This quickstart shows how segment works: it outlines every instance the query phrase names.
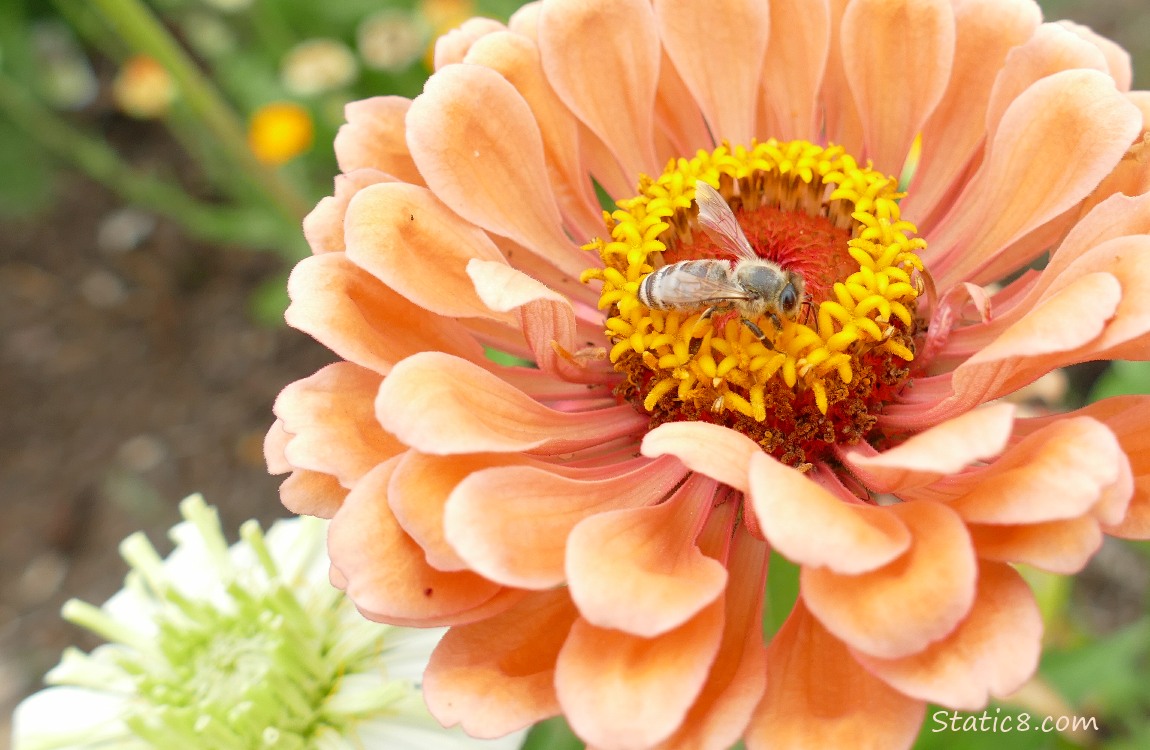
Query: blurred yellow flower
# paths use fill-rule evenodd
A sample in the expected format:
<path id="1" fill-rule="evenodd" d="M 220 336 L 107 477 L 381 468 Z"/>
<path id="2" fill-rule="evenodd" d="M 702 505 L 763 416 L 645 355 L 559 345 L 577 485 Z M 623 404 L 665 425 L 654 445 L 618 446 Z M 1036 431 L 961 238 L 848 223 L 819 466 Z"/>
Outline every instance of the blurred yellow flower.
<path id="1" fill-rule="evenodd" d="M 137 55 L 127 60 L 114 80 L 112 90 L 113 97 L 119 109 L 130 116 L 142 119 L 149 119 L 164 116 L 175 97 L 176 92 L 175 85 L 168 71 L 156 60 L 145 55 Z"/>
<path id="2" fill-rule="evenodd" d="M 250 148 L 260 161 L 270 164 L 282 164 L 307 151 L 312 144 L 314 129 L 311 116 L 307 109 L 293 102 L 274 102 L 261 107 L 252 115 L 249 126 L 248 137 Z"/>

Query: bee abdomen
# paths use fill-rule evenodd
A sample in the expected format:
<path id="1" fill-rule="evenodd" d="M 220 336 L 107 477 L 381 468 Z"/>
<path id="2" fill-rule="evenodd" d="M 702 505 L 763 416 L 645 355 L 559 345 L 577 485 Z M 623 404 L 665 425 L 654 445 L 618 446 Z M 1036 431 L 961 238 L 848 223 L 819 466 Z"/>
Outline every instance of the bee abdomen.
<path id="1" fill-rule="evenodd" d="M 713 274 L 714 261 L 702 260 L 687 260 L 663 266 L 648 274 L 640 284 L 638 291 L 639 301 L 647 307 L 656 310 L 671 310 L 681 308 L 685 302 L 679 293 L 679 285 L 675 277 L 681 275 L 687 275 L 705 278 Z"/>

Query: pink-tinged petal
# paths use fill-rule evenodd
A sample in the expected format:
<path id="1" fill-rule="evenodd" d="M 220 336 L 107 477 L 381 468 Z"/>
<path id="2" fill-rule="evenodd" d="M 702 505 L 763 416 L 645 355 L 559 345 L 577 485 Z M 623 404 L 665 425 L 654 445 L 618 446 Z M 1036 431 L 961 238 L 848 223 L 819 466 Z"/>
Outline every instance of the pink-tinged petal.
<path id="1" fill-rule="evenodd" d="M 481 39 L 489 35 L 503 31 L 507 28 L 501 23 L 492 19 L 480 17 L 475 17 L 467 20 L 460 26 L 447 32 L 438 38 L 435 43 L 434 56 L 434 69 L 438 71 L 449 65 L 463 62 L 470 49 Z"/>
<path id="2" fill-rule="evenodd" d="M 346 218 L 347 258 L 420 307 L 447 317 L 494 317 L 511 325 L 513 317 L 495 315 L 480 301 L 466 272 L 467 263 L 474 259 L 504 263 L 503 256 L 482 230 L 462 220 L 445 206 L 427 188 L 401 183 L 388 183 L 365 188 L 351 201 Z"/>
<path id="3" fill-rule="evenodd" d="M 976 710 L 983 708 L 991 696 L 1003 697 L 1017 690 L 1035 671 L 1040 656 L 1043 627 L 1041 615 L 1028 585 L 1014 569 L 1005 564 L 983 563 L 979 572 L 977 596 L 968 616 L 947 638 L 930 646 L 922 652 L 902 659 L 886 660 L 856 653 L 855 657 L 871 672 L 906 695 L 957 709 Z"/>
<path id="4" fill-rule="evenodd" d="M 655 155 L 653 140 L 653 115 L 660 59 L 660 47 L 654 15 L 648 0 L 556 0 L 542 6 L 538 22 L 539 45 L 544 69 L 556 92 L 572 112 L 606 144 L 628 177 L 635 181 L 640 173 L 657 174 L 661 166 Z"/>
<path id="5" fill-rule="evenodd" d="M 749 469 L 751 457 L 762 452 L 760 447 L 752 440 L 743 434 L 722 426 L 701 422 L 671 422 L 659 426 L 645 435 L 642 442 L 642 454 L 649 457 L 668 455 L 676 456 L 689 469 L 703 474 L 743 492 L 749 491 Z"/>
<path id="6" fill-rule="evenodd" d="M 517 463 L 525 459 L 513 454 L 477 454 L 447 457 L 426 455 L 415 451 L 408 451 L 400 461 L 389 482 L 387 494 L 389 504 L 401 526 L 423 550 L 430 565 L 443 571 L 464 570 L 468 567 L 446 540 L 444 529 L 444 512 L 449 495 L 461 481 L 474 472 L 495 466 Z"/>
<path id="7" fill-rule="evenodd" d="M 591 183 L 580 161 L 577 121 L 555 93 L 545 76 L 537 46 L 531 39 L 512 32 L 498 32 L 487 36 L 477 42 L 468 53 L 465 62 L 485 66 L 497 71 L 518 90 L 533 112 L 541 133 L 546 161 L 550 169 L 553 189 L 563 215 L 582 241 L 588 240 L 604 231 L 601 211 L 595 199 Z"/>
<path id="8" fill-rule="evenodd" d="M 468 264 L 467 272 L 479 297 L 490 310 L 505 313 L 515 313 L 535 362 L 542 371 L 560 379 L 574 382 L 597 383 L 609 379 L 610 371 L 602 364 L 592 367 L 593 362 L 581 363 L 573 356 L 580 347 L 577 342 L 577 323 L 571 302 L 565 297 L 548 288 L 540 282 L 505 264 L 475 260 Z"/>
<path id="9" fill-rule="evenodd" d="M 851 0 L 829 0 L 831 36 L 826 67 L 821 87 L 819 100 L 824 108 L 824 127 L 826 140 L 843 146 L 848 153 L 863 154 L 863 131 L 859 111 L 851 91 L 844 65 L 842 45 L 842 20 Z"/>
<path id="10" fill-rule="evenodd" d="M 756 135 L 761 139 L 769 135 L 784 141 L 802 138 L 809 139 L 818 131 L 819 104 L 818 95 L 827 63 L 831 34 L 829 5 L 827 0 L 772 0 L 769 4 L 770 37 L 761 75 L 763 87 L 759 95 L 759 122 Z"/>
<path id="11" fill-rule="evenodd" d="M 345 251 L 344 232 L 344 221 L 349 203 L 354 195 L 367 186 L 380 183 L 396 181 L 397 178 L 373 168 L 360 168 L 347 174 L 337 175 L 335 179 L 334 195 L 322 199 L 303 221 L 303 232 L 314 254 Z"/>
<path id="12" fill-rule="evenodd" d="M 1064 20 L 1058 22 L 1058 25 L 1070 31 L 1079 37 L 1098 48 L 1106 60 L 1106 69 L 1114 79 L 1118 89 L 1125 92 L 1130 90 L 1133 79 L 1133 72 L 1130 54 L 1119 45 L 1113 41 L 1096 33 L 1087 26 Z"/>
<path id="13" fill-rule="evenodd" d="M 293 513 L 331 519 L 342 505 L 348 493 L 347 489 L 342 486 L 336 478 L 330 475 L 306 470 L 297 470 L 281 483 L 279 490 L 281 502 L 286 509 Z"/>
<path id="14" fill-rule="evenodd" d="M 1097 271 L 1106 273 L 1116 278 L 1122 287 L 1121 298 L 1113 317 L 1099 338 L 1091 342 L 1089 359 L 1121 359 L 1144 360 L 1150 359 L 1150 235 L 1117 238 L 1099 245 L 1069 267 L 1063 277 L 1055 280 L 1052 289 L 1056 289 L 1063 283 L 1076 275 Z"/>
<path id="15" fill-rule="evenodd" d="M 637 467 L 623 463 L 614 475 L 585 477 L 560 474 L 539 466 L 496 467 L 472 473 L 457 485 L 446 503 L 444 522 L 446 539 L 469 566 L 492 580 L 527 589 L 542 589 L 561 584 L 566 580 L 565 559 L 569 534 L 584 519 L 609 511 L 653 505 L 665 499 L 686 473 L 672 458 L 644 462 Z"/>
<path id="16" fill-rule="evenodd" d="M 848 503 L 824 489 L 796 470 L 782 464 L 760 451 L 750 460 L 750 499 L 760 527 L 769 542 L 784 556 L 805 566 L 815 566 L 844 574 L 855 574 L 885 566 L 911 548 L 911 532 L 899 519 L 889 511 L 860 503 Z"/>
<path id="17" fill-rule="evenodd" d="M 445 726 L 460 724 L 472 736 L 484 738 L 498 737 L 559 713 L 560 709 L 554 686 L 554 671 L 559 652 L 578 613 L 564 589 L 529 594 L 516 606 L 482 621 L 454 627 L 447 633 L 433 652 L 423 680 L 424 695 L 431 713 Z"/>
<path id="18" fill-rule="evenodd" d="M 851 748 L 855 750 L 897 750 L 910 748 L 919 730 L 925 711 L 925 703 L 907 697 L 868 672 L 854 659 L 843 644 L 826 630 L 806 609 L 800 600 L 769 646 L 767 657 L 767 690 L 746 735 L 747 750 L 810 750 L 814 748 Z"/>
<path id="19" fill-rule="evenodd" d="M 379 464 L 405 450 L 404 446 L 379 426 L 374 413 L 374 400 L 382 379 L 378 373 L 347 362 L 338 362 L 325 367 L 311 376 L 288 385 L 277 398 L 272 410 L 292 437 L 285 447 L 285 457 L 292 467 L 316 471 L 335 476 L 349 490 L 360 477 Z"/>
<path id="20" fill-rule="evenodd" d="M 718 600 L 677 629 L 650 639 L 595 627 L 581 619 L 577 620 L 559 655 L 555 675 L 556 689 L 565 714 L 573 730 L 590 745 L 603 750 L 644 750 L 665 739 L 681 724 L 688 710 L 699 695 L 720 645 L 723 633 L 724 601 Z"/>
<path id="21" fill-rule="evenodd" d="M 848 82 L 859 110 L 863 127 L 865 154 L 879 172 L 899 175 L 911 145 L 946 90 L 955 52 L 955 19 L 951 3 L 947 0 L 855 0 L 847 6 L 842 23 L 842 54 Z"/>
<path id="22" fill-rule="evenodd" d="M 529 105 L 514 87 L 498 73 L 483 66 L 460 64 L 441 69 L 426 82 L 424 93 L 413 102 L 407 116 L 408 142 L 414 159 L 432 191 L 453 211 L 479 227 L 509 238 L 539 254 L 570 275 L 577 276 L 588 266 L 586 255 L 564 234 L 560 213 L 547 176 L 542 137 Z"/>
<path id="23" fill-rule="evenodd" d="M 1077 573 L 1085 566 L 1102 544 L 1103 536 L 1097 520 L 1089 515 L 1079 517 L 1033 524 L 1017 525 L 989 525 L 968 523 L 968 527 L 978 556 L 985 560 L 994 560 L 1006 563 L 1021 563 L 1054 573 L 1068 575 Z"/>
<path id="24" fill-rule="evenodd" d="M 1014 391 L 1053 369 L 1083 359 L 1069 354 L 1090 343 L 1100 335 L 1117 308 L 1122 294 L 1121 284 L 1108 273 L 1091 273 L 1077 279 L 1036 306 L 1020 320 L 1009 327 L 991 343 L 954 370 L 952 381 L 954 403 L 969 408 Z"/>
<path id="25" fill-rule="evenodd" d="M 1011 433 L 1015 408 L 1009 404 L 995 404 L 954 418 L 916 435 L 891 450 L 869 456 L 848 450 L 841 455 L 844 461 L 872 490 L 883 493 L 924 486 L 944 476 L 956 473 L 976 462 L 994 457 L 1005 449 Z"/>
<path id="26" fill-rule="evenodd" d="M 920 652 L 931 643 L 946 637 L 968 614 L 975 595 L 977 563 L 968 533 L 960 517 L 943 505 L 928 501 L 917 501 L 884 508 L 908 527 L 913 538 L 908 552 L 885 567 L 857 575 L 841 575 L 827 568 L 803 567 L 800 578 L 802 600 L 825 627 L 856 650 L 883 658 L 897 658 Z"/>
<path id="27" fill-rule="evenodd" d="M 293 470 L 292 466 L 287 460 L 284 454 L 286 447 L 293 436 L 284 429 L 282 420 L 277 418 L 265 436 L 263 444 L 263 453 L 269 474 L 275 475 L 287 473 Z"/>
<path id="28" fill-rule="evenodd" d="M 985 115 L 994 82 L 1010 50 L 1028 39 L 1041 22 L 1041 10 L 1032 0 L 967 0 L 954 6 L 956 32 L 954 62 L 947 90 L 922 131 L 922 154 L 913 178 L 913 187 L 900 205 L 902 217 L 916 223 L 920 232 L 930 231 L 923 219 L 930 216 L 979 155 L 986 130 Z"/>
<path id="29" fill-rule="evenodd" d="M 655 121 L 659 135 L 666 139 L 667 152 L 659 151 L 659 156 L 668 159 L 696 152 L 699 148 L 712 149 L 716 144 L 708 129 L 702 113 L 687 86 L 664 51 L 661 59 L 655 109 Z"/>
<path id="30" fill-rule="evenodd" d="M 682 625 L 721 594 L 728 580 L 724 566 L 701 552 L 694 541 L 714 502 L 715 482 L 694 475 L 665 502 L 658 505 L 604 512 L 584 519 L 571 532 L 566 545 L 566 572 L 571 595 L 587 622 L 599 627 L 612 628 L 643 637 L 654 637 Z"/>
<path id="31" fill-rule="evenodd" d="M 342 358 L 384 374 L 398 361 L 416 352 L 436 350 L 479 361 L 484 359 L 482 348 L 455 324 L 411 303 L 350 261 L 343 253 L 327 253 L 302 259 L 289 276 L 288 289 L 291 304 L 284 316 L 289 325 L 312 336 Z"/>
<path id="32" fill-rule="evenodd" d="M 940 289 L 963 280 L 983 283 L 1001 276 L 1003 271 L 1025 263 L 1031 258 L 998 257 L 1002 249 L 1061 214 L 1088 195 L 1118 163 L 1141 128 L 1141 113 L 1116 89 L 1110 76 L 1091 70 L 1071 70 L 1053 74 L 1033 84 L 1010 105 L 995 132 L 984 163 L 929 242 L 945 255 L 930 266 Z M 1047 187 L 1041 191 L 1030 188 L 1039 184 Z"/>
<path id="33" fill-rule="evenodd" d="M 542 7 L 542 0 L 527 3 L 511 14 L 507 25 L 511 31 L 524 36 L 537 42 L 539 17 Z"/>
<path id="34" fill-rule="evenodd" d="M 439 352 L 424 352 L 410 357 L 396 365 L 381 387 L 376 403 L 376 414 L 382 426 L 406 444 L 422 452 L 437 455 L 483 452 L 529 452 L 559 454 L 603 444 L 615 438 L 642 433 L 648 420 L 628 405 L 577 413 L 560 412 L 544 406 L 476 364 Z"/>
<path id="35" fill-rule="evenodd" d="M 405 182 L 423 185 L 423 180 L 407 147 L 405 119 L 412 100 L 396 96 L 384 96 L 351 102 L 345 106 L 346 124 L 339 129 L 334 142 L 335 153 L 340 170 L 346 174 L 362 168 L 371 168 L 385 173 Z"/>
<path id="36" fill-rule="evenodd" d="M 749 146 L 754 130 L 755 105 L 760 89 L 760 76 L 770 34 L 770 15 L 756 0 L 718 0 L 708 3 L 699 3 L 692 0 L 654 0 L 654 11 L 661 41 L 675 68 L 700 107 L 716 140 Z"/>
<path id="37" fill-rule="evenodd" d="M 988 468 L 968 479 L 974 486 L 969 492 L 950 502 L 950 507 L 971 523 L 1010 524 L 1036 523 L 1076 517 L 1088 512 L 1102 497 L 1108 488 L 1123 478 L 1122 465 L 1127 460 L 1114 434 L 1102 423 L 1086 417 L 1059 419 L 1046 427 L 1027 436 Z"/>
<path id="38" fill-rule="evenodd" d="M 502 592 L 502 587 L 471 572 L 447 572 L 436 570 L 427 564 L 422 550 L 400 527 L 388 506 L 387 487 L 397 461 L 391 461 L 366 474 L 349 494 L 333 519 L 329 530 L 328 547 L 333 565 L 346 580 L 345 591 L 360 611 L 370 618 L 394 624 L 430 626 L 469 621 L 469 615 L 494 599 Z"/>
<path id="39" fill-rule="evenodd" d="M 765 588 L 768 547 L 743 531 L 736 531 L 727 565 L 731 579 L 739 583 L 728 590 L 722 641 L 704 687 L 678 730 L 653 750 L 727 750 L 741 737 L 766 685 L 766 653 L 762 633 L 762 601 Z"/>

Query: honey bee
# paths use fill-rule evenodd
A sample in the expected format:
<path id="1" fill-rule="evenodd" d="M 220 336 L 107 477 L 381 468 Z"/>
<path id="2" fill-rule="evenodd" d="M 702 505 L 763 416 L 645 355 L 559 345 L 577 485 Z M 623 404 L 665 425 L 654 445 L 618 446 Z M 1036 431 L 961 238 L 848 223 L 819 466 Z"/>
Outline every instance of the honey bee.
<path id="1" fill-rule="evenodd" d="M 793 320 L 804 302 L 804 279 L 799 273 L 786 270 L 776 263 L 758 256 L 744 234 L 735 215 L 721 194 L 707 183 L 700 181 L 695 185 L 699 225 L 716 244 L 734 256 L 735 260 L 701 259 L 680 261 L 658 268 L 643 279 L 638 290 L 639 300 L 650 309 L 689 311 L 704 308 L 704 320 L 716 312 L 738 311 L 742 324 L 766 344 L 766 335 L 753 319 L 765 315 L 769 317 L 778 331 L 783 326 L 780 316 Z"/>

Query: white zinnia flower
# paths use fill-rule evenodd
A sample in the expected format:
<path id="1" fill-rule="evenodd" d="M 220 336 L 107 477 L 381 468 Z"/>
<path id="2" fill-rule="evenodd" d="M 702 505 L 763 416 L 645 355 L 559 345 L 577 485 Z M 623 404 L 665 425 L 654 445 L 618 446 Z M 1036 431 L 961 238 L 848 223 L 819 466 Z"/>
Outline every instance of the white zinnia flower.
<path id="1" fill-rule="evenodd" d="M 265 536 L 254 520 L 241 526 L 242 541 L 228 548 L 215 510 L 196 494 L 180 503 L 184 520 L 169 532 L 177 547 L 165 561 L 140 532 L 121 543 L 121 554 L 132 567 L 123 589 L 100 608 L 74 599 L 64 604 L 63 617 L 111 641 L 87 654 L 71 647 L 46 678 L 54 686 L 26 698 L 13 715 L 13 750 L 204 748 L 215 750 L 331 750 L 377 748 L 392 750 L 502 750 L 519 747 L 524 735 L 485 742 L 439 726 L 426 711 L 419 691 L 421 674 L 442 631 L 408 629 L 367 622 L 327 580 L 326 521 L 305 517 L 276 522 Z"/>

